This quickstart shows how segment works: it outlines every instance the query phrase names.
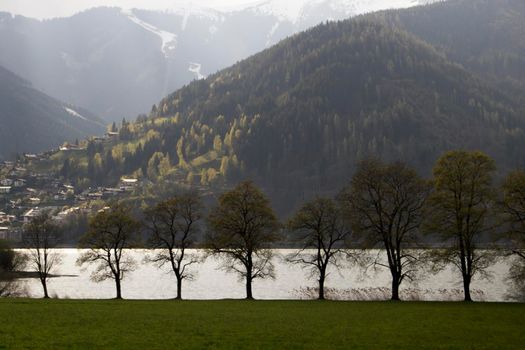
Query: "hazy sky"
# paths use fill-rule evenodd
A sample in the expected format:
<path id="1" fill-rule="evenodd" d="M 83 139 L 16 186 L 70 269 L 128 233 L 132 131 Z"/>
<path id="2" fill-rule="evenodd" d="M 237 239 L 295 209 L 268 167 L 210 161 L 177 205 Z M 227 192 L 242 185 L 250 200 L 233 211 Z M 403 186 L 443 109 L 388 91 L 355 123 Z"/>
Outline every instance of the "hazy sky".
<path id="1" fill-rule="evenodd" d="M 0 0 L 0 10 L 35 18 L 48 18 L 69 16 L 80 11 L 93 7 L 102 6 L 114 6 L 126 8 L 159 9 L 168 9 L 183 6 L 188 7 L 192 6 L 201 7 L 209 7 L 217 9 L 228 9 L 246 6 L 260 1 L 252 0 Z"/>

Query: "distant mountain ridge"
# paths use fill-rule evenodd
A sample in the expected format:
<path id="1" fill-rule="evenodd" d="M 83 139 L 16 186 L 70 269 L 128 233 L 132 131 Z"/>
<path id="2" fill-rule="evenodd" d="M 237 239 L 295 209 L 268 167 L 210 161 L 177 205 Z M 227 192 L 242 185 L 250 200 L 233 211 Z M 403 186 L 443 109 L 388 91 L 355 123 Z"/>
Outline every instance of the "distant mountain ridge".
<path id="1" fill-rule="evenodd" d="M 525 1 L 519 0 L 451 0 L 429 6 L 390 12 L 388 11 L 372 15 L 384 19 L 389 23 L 408 31 L 442 51 L 450 60 L 458 63 L 483 78 L 495 82 L 499 88 L 504 89 L 520 98 L 522 107 L 525 103 Z"/>
<path id="2" fill-rule="evenodd" d="M 324 21 L 342 19 L 374 10 L 396 7 L 405 7 L 420 4 L 420 0 L 310 0 L 278 1 L 263 1 L 242 10 L 222 12 L 192 7 L 184 8 L 169 12 L 137 10 L 123 10 L 116 8 L 95 8 L 70 17 L 41 21 L 0 13 L 0 64 L 33 83 L 36 88 L 58 99 L 87 108 L 108 120 L 133 119 L 137 114 L 149 111 L 152 105 L 164 96 L 196 79 L 200 79 L 262 50 L 293 34 Z"/>
<path id="3" fill-rule="evenodd" d="M 66 141 L 72 142 L 89 136 L 102 134 L 105 129 L 104 123 L 89 112 L 74 106 L 66 104 L 50 97 L 33 88 L 30 83 L 0 66 L 0 159 L 12 158 L 16 153 L 20 154 L 24 152 L 32 153 L 57 148 Z"/>
<path id="4" fill-rule="evenodd" d="M 251 178 L 266 189 L 281 214 L 291 210 L 303 199 L 319 194 L 334 194 L 350 177 L 357 161 L 367 156 L 378 156 L 390 161 L 403 160 L 413 166 L 422 174 L 429 175 L 433 164 L 442 152 L 452 149 L 479 149 L 496 158 L 500 172 L 524 165 L 525 133 L 524 107 L 519 97 L 488 76 L 478 74 L 474 68 L 453 59 L 454 46 L 434 46 L 396 23 L 407 11 L 425 11 L 446 4 L 437 4 L 430 7 L 374 14 L 339 22 L 326 23 L 291 37 L 270 48 L 232 66 L 194 82 L 162 99 L 148 116 L 121 127 L 119 139 L 100 147 L 93 145 L 78 162 L 69 179 L 73 182 L 113 185 L 122 175 L 147 179 L 157 185 L 186 184 L 219 191 L 241 179 Z M 475 0 L 453 2 L 476 7 L 490 15 L 491 7 Z M 506 0 L 504 11 L 520 11 L 511 0 Z M 447 21 L 437 13 L 432 14 L 431 21 Z M 504 22 L 507 31 L 511 31 L 515 22 Z M 447 37 L 447 27 L 443 27 L 443 36 Z M 501 15 L 493 12 L 494 20 Z"/>

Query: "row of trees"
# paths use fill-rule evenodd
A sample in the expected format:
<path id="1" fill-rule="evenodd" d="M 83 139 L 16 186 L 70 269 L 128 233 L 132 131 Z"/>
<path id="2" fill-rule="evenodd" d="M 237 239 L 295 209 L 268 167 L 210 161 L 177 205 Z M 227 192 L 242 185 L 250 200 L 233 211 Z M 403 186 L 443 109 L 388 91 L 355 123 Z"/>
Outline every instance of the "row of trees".
<path id="1" fill-rule="evenodd" d="M 480 152 L 453 151 L 442 156 L 435 165 L 432 181 L 423 178 L 403 162 L 385 163 L 377 159 L 361 161 L 350 183 L 334 198 L 316 198 L 304 204 L 284 226 L 280 224 L 264 194 L 252 182 L 244 182 L 222 196 L 206 217 L 207 229 L 203 240 L 197 241 L 204 217 L 202 200 L 194 193 L 178 195 L 148 208 L 139 222 L 124 203 L 115 203 L 90 219 L 89 229 L 81 242 L 81 247 L 87 249 L 77 261 L 79 265 L 96 264 L 92 278 L 97 281 L 113 279 L 116 285 L 117 298 L 121 298 L 121 281 L 136 264 L 127 254 L 126 249 L 138 247 L 142 231 L 147 230 L 149 246 L 157 249 L 147 259 L 160 266 L 169 265 L 177 280 L 177 299 L 182 298 L 182 281 L 192 276 L 187 267 L 198 262 L 198 258 L 188 252 L 188 248 L 206 248 L 209 255 L 221 256 L 222 268 L 238 274 L 246 283 L 246 298 L 253 299 L 252 284 L 255 279 L 274 277 L 273 248 L 283 240 L 282 229 L 286 228 L 294 242 L 301 249 L 287 257 L 288 261 L 308 268 L 317 278 L 319 286 L 319 299 L 325 299 L 324 288 L 329 266 L 339 267 L 348 260 L 390 269 L 392 280 L 392 300 L 399 300 L 399 290 L 403 281 L 412 279 L 423 264 L 437 270 L 453 265 L 461 273 L 465 301 L 471 301 L 470 285 L 474 276 L 486 274 L 488 266 L 504 251 L 517 257 L 510 273 L 522 284 L 525 268 L 525 171 L 516 171 L 508 176 L 502 188 L 503 196 L 499 199 L 492 180 L 496 167 L 492 159 Z M 40 278 L 47 298 L 46 280 L 57 259 L 49 251 L 52 232 L 57 232 L 45 215 L 27 226 L 26 238 L 32 249 L 31 261 L 40 274 Z M 365 259 L 362 248 L 383 248 L 386 256 L 378 255 L 372 262 Z"/>

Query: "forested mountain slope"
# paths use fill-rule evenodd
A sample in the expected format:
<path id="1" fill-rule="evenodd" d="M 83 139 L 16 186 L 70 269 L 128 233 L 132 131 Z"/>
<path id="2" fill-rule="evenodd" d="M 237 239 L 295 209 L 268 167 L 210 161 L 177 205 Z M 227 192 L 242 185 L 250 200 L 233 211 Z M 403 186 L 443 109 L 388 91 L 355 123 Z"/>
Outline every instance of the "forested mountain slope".
<path id="1" fill-rule="evenodd" d="M 431 44 L 444 53 L 449 59 L 459 63 L 469 70 L 497 83 L 499 87 L 507 90 L 521 98 L 521 104 L 525 104 L 525 1 L 519 0 L 449 0 L 428 6 L 416 7 L 399 11 L 386 11 L 372 16 L 382 18 L 393 24 L 410 32 Z"/>
<path id="2" fill-rule="evenodd" d="M 121 175 L 143 176 L 157 183 L 181 182 L 217 186 L 244 178 L 252 178 L 262 185 L 283 209 L 292 207 L 296 201 L 316 193 L 333 193 L 349 178 L 356 161 L 369 155 L 379 156 L 387 160 L 402 159 L 417 167 L 423 174 L 428 174 L 436 158 L 444 151 L 457 148 L 480 149 L 496 158 L 502 170 L 523 163 L 524 135 L 519 103 L 449 60 L 439 51 L 412 35 L 388 24 L 364 18 L 335 23 L 324 24 L 288 39 L 267 50 L 203 80 L 196 81 L 162 100 L 149 116 L 131 124 L 125 122 L 120 131 L 120 140 L 104 147 L 91 143 L 86 154 L 88 162 L 78 161 L 76 173 L 68 175 L 84 182 L 86 178 L 95 183 L 117 181 Z"/>
<path id="3" fill-rule="evenodd" d="M 519 104 L 450 61 L 429 45 L 393 27 L 364 19 L 323 25 L 283 42 L 275 47 L 201 82 L 197 82 L 173 94 L 160 103 L 158 117 L 169 117 L 178 114 L 187 131 L 197 122 L 207 125 L 225 139 L 227 131 L 238 136 L 232 140 L 232 148 L 248 170 L 273 177 L 297 169 L 309 169 L 314 176 L 328 172 L 335 176 L 337 166 L 349 165 L 366 154 L 377 154 L 389 159 L 402 157 L 422 169 L 429 169 L 436 156 L 447 148 L 481 148 L 492 154 L 507 166 L 520 153 L 516 143 L 521 139 L 515 134 L 520 132 Z M 222 123 L 220 115 L 224 116 L 226 127 Z"/>
<path id="4" fill-rule="evenodd" d="M 134 118 L 137 114 L 146 112 L 161 98 L 195 79 L 199 79 L 235 63 L 268 47 L 293 34 L 329 19 L 344 19 L 374 10 L 413 6 L 427 1 L 419 0 L 271 0 L 258 2 L 247 8 L 222 12 L 190 6 L 186 9 L 179 1 L 172 2 L 173 11 L 122 10 L 118 8 L 99 8 L 91 9 L 67 18 L 56 18 L 42 21 L 0 12 L 0 64 L 33 83 L 35 87 L 56 98 L 91 110 L 107 120 L 119 120 L 123 117 Z"/>
<path id="5" fill-rule="evenodd" d="M 37 152 L 55 148 L 66 141 L 72 141 L 93 135 L 102 134 L 105 129 L 103 122 L 99 119 L 86 111 L 60 102 L 32 88 L 30 83 L 22 79 L 4 68 L 0 67 L 0 159 L 11 157 L 16 153 L 29 152 Z"/>

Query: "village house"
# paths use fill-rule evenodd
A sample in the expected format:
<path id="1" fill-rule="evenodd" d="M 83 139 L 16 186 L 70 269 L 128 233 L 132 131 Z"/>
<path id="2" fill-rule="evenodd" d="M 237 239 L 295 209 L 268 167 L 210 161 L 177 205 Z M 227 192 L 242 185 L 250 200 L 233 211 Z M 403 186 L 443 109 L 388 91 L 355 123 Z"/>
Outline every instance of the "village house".
<path id="1" fill-rule="evenodd" d="M 63 146 L 59 147 L 59 150 L 62 151 L 79 151 L 85 149 L 78 145 L 67 143 L 66 142 Z"/>
<path id="2" fill-rule="evenodd" d="M 33 197 L 29 198 L 30 203 L 35 206 L 40 204 L 41 203 L 41 199 L 36 197 Z"/>
<path id="3" fill-rule="evenodd" d="M 120 187 L 122 190 L 127 191 L 132 191 L 138 185 L 139 181 L 138 179 L 132 178 L 121 178 Z"/>
<path id="4" fill-rule="evenodd" d="M 87 200 L 86 195 L 88 194 L 80 194 L 75 196 L 75 200 L 78 202 L 83 202 Z"/>
<path id="5" fill-rule="evenodd" d="M 0 186 L 0 194 L 9 194 L 11 191 L 12 187 L 10 186 Z"/>
<path id="6" fill-rule="evenodd" d="M 22 239 L 22 235 L 20 230 L 5 226 L 0 226 L 0 239 L 5 240 L 13 241 L 16 242 L 20 242 Z"/>
<path id="7" fill-rule="evenodd" d="M 54 180 L 50 183 L 50 187 L 55 188 L 63 187 L 62 186 L 62 182 L 58 180 Z"/>
<path id="8" fill-rule="evenodd" d="M 17 188 L 25 187 L 27 182 L 25 179 L 17 179 L 13 182 L 13 186 Z"/>
<path id="9" fill-rule="evenodd" d="M 0 226 L 0 240 L 5 240 L 9 239 L 9 227 L 4 226 Z"/>
<path id="10" fill-rule="evenodd" d="M 39 159 L 38 155 L 34 154 L 24 154 L 24 157 L 28 160 L 39 160 Z"/>
<path id="11" fill-rule="evenodd" d="M 13 180 L 8 178 L 3 178 L 5 179 L 0 180 L 0 185 L 7 187 L 8 186 L 12 186 L 13 184 Z"/>
<path id="12" fill-rule="evenodd" d="M 102 192 L 92 192 L 87 195 L 87 197 L 91 200 L 98 200 L 102 199 L 104 195 L 103 194 Z"/>
<path id="13" fill-rule="evenodd" d="M 61 190 L 56 193 L 55 194 L 53 198 L 57 201 L 62 201 L 67 200 L 68 192 L 64 191 L 65 190 Z"/>
<path id="14" fill-rule="evenodd" d="M 14 215 L 9 215 L 3 212 L 0 212 L 0 224 L 8 224 L 13 222 L 16 221 L 16 216 Z"/>
<path id="15" fill-rule="evenodd" d="M 97 136 L 95 136 L 91 138 L 91 141 L 96 142 L 101 142 L 105 140 L 105 138 L 103 137 Z"/>
<path id="16" fill-rule="evenodd" d="M 41 213 L 40 209 L 37 207 L 30 209 L 27 211 L 22 215 L 23 221 L 24 223 L 28 223 L 30 222 Z"/>
<path id="17" fill-rule="evenodd" d="M 116 196 L 124 192 L 124 190 L 120 188 L 105 188 L 104 191 L 104 195 L 107 196 Z"/>
<path id="18" fill-rule="evenodd" d="M 26 188 L 26 191 L 30 194 L 34 194 L 38 192 L 36 189 L 30 188 Z"/>
<path id="19" fill-rule="evenodd" d="M 13 177 L 19 177 L 25 175 L 27 171 L 27 169 L 22 167 L 15 167 L 15 168 L 9 171 L 8 176 Z"/>
<path id="20" fill-rule="evenodd" d="M 68 217 L 70 215 L 75 213 L 79 213 L 81 210 L 81 208 L 79 207 L 74 207 L 66 209 L 65 209 L 61 211 L 56 215 L 55 219 L 58 221 L 62 221 Z"/>

